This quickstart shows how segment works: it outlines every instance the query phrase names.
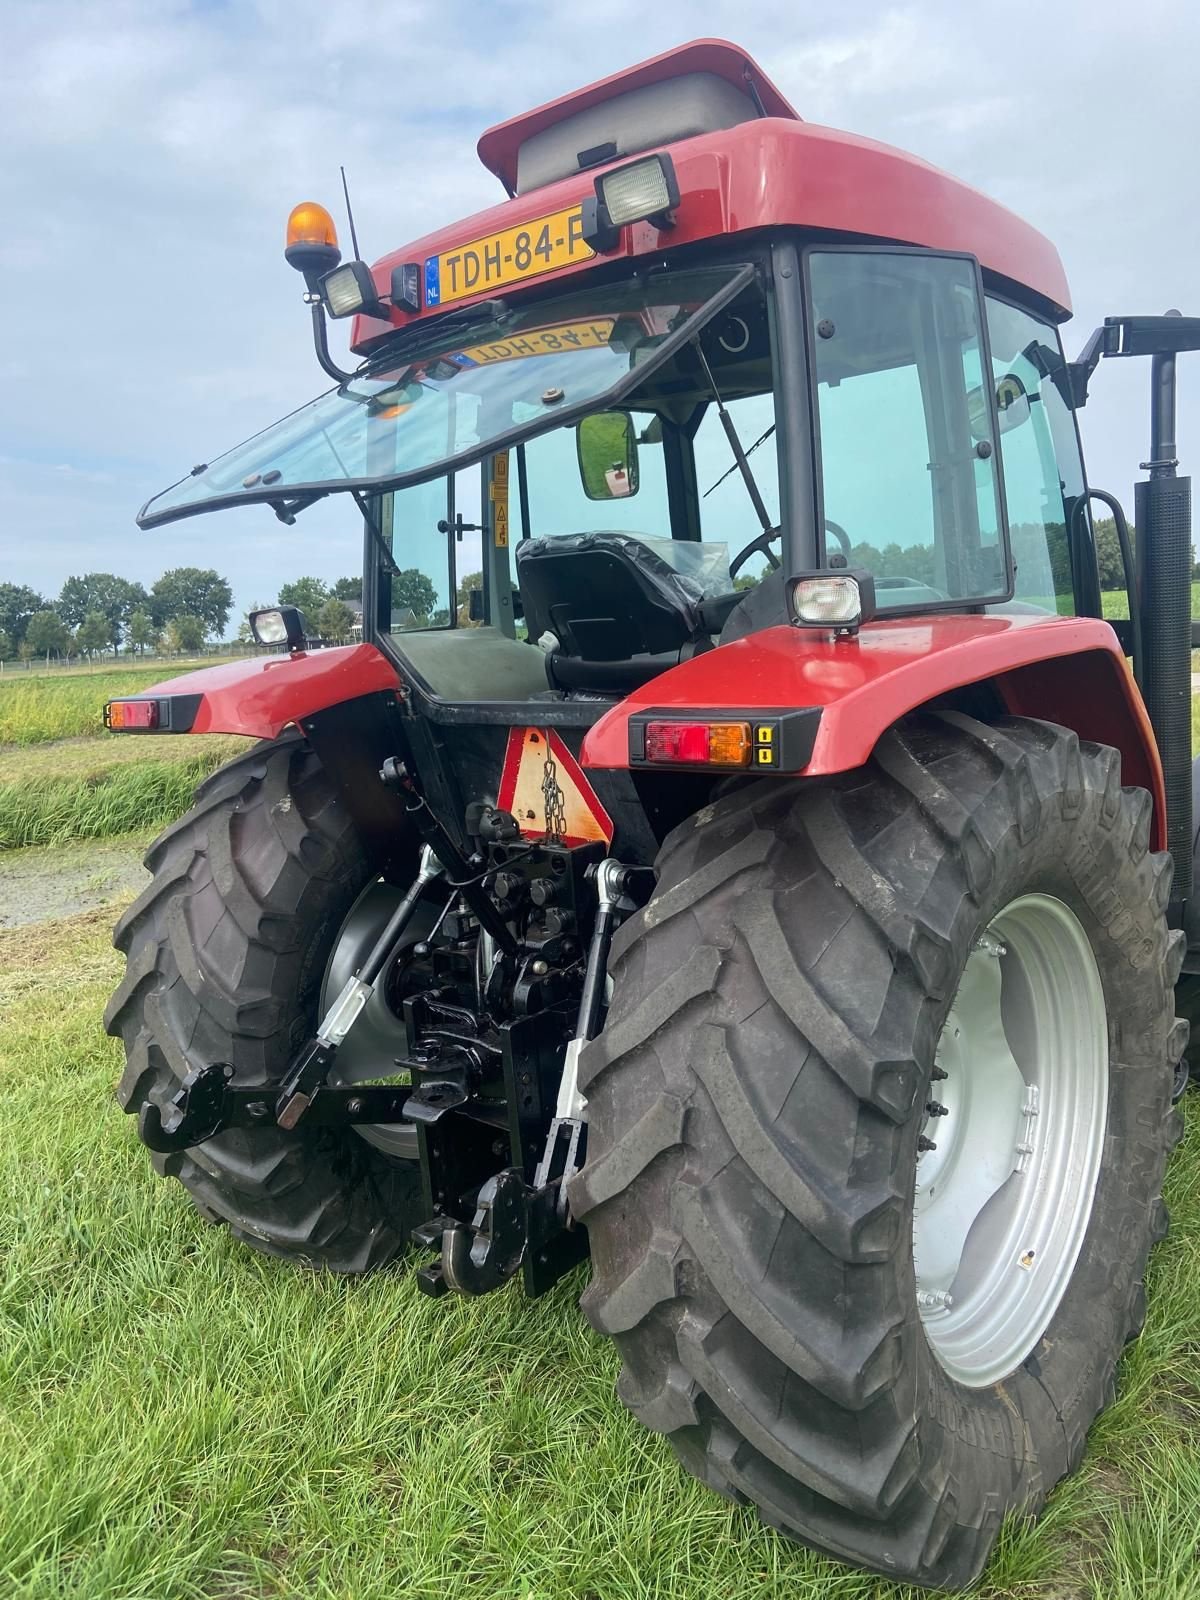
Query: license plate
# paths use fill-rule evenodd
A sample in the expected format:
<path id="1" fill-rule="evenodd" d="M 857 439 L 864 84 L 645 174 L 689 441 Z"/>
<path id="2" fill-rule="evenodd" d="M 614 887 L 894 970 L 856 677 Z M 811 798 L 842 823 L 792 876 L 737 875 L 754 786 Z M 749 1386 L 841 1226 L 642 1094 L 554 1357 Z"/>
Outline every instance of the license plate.
<path id="1" fill-rule="evenodd" d="M 526 280 L 532 277 L 591 259 L 595 252 L 583 241 L 581 207 L 575 206 L 452 249 L 425 260 L 425 305 L 429 309 Z"/>
<path id="2" fill-rule="evenodd" d="M 480 366 L 533 356 L 540 356 L 576 349 L 608 348 L 615 318 L 602 318 L 555 325 L 539 329 L 531 329 L 517 336 L 466 349 L 448 358 L 463 366 Z"/>

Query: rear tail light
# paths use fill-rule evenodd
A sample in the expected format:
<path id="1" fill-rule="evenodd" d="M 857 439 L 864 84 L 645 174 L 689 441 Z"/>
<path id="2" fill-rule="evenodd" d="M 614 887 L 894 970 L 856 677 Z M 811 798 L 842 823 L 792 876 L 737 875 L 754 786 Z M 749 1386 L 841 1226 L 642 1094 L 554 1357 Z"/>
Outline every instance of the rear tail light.
<path id="1" fill-rule="evenodd" d="M 751 759 L 751 728 L 749 722 L 649 721 L 645 728 L 645 761 L 667 764 L 685 764 L 736 766 L 749 766 Z"/>
<path id="2" fill-rule="evenodd" d="M 105 726 L 113 731 L 154 730 L 160 726 L 160 708 L 157 700 L 131 699 L 109 701 L 105 707 L 104 716 Z"/>

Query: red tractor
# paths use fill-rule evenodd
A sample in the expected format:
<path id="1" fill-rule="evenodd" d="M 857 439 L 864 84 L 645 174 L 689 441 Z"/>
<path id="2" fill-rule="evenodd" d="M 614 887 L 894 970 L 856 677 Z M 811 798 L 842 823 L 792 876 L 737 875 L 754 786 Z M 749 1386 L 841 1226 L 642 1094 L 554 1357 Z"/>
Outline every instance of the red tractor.
<path id="1" fill-rule="evenodd" d="M 803 121 L 751 59 L 730 44 L 700 40 L 488 130 L 478 148 L 508 199 L 372 264 L 341 261 L 329 213 L 308 204 L 292 213 L 286 254 L 305 277 L 319 360 L 335 387 L 148 502 L 140 526 L 258 503 L 289 525 L 323 496 L 353 496 L 365 527 L 363 642 L 308 653 L 302 616 L 283 606 L 252 618 L 264 654 L 177 678 L 107 708 L 112 729 L 257 735 L 148 853 L 153 882 L 120 920 L 127 971 L 106 1018 L 129 1056 L 119 1093 L 160 1171 L 253 1247 L 315 1268 L 364 1273 L 416 1243 L 423 1291 L 482 1295 L 518 1276 L 535 1296 L 590 1254 L 585 1315 L 620 1348 L 620 1397 L 702 1480 L 812 1547 L 922 1585 L 965 1585 L 979 1573 L 1007 1513 L 1034 1513 L 1080 1454 L 1143 1315 L 1145 1261 L 1168 1226 L 1161 1181 L 1178 1129 L 1200 929 L 1193 890 L 1189 481 L 1175 475 L 1175 354 L 1200 347 L 1200 318 L 1112 317 L 1072 362 L 1059 342 L 1069 295 L 1054 247 L 1004 208 L 911 156 Z M 1076 421 L 1101 356 L 1153 358 L 1151 455 L 1136 494 L 1137 557 L 1118 502 L 1086 482 Z M 1126 567 L 1130 621 L 1103 620 L 1091 505 L 1114 516 Z M 326 318 L 352 317 L 353 372 L 331 357 Z"/>

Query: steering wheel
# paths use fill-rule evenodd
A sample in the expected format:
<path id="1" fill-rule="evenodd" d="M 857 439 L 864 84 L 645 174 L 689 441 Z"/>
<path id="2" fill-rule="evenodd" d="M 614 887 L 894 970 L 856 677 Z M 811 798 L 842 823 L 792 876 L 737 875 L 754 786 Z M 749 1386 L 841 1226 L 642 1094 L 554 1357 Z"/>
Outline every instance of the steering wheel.
<path id="1" fill-rule="evenodd" d="M 729 575 L 732 582 L 739 571 L 752 555 L 762 553 L 772 569 L 777 571 L 781 563 L 770 548 L 771 544 L 781 536 L 781 528 L 776 526 L 761 533 L 736 554 L 729 566 Z M 833 533 L 848 561 L 851 553 L 851 546 L 849 536 L 841 525 L 826 518 L 824 524 L 826 530 Z"/>

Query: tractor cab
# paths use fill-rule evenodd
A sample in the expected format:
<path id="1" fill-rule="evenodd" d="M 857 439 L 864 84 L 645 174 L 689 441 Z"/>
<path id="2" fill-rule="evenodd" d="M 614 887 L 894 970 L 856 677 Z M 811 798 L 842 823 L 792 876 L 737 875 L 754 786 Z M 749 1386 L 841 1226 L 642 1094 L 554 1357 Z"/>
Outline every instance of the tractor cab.
<path id="1" fill-rule="evenodd" d="M 259 500 L 289 522 L 326 494 L 352 493 L 366 523 L 363 636 L 387 656 L 428 720 L 476 728 L 465 769 L 445 754 L 457 812 L 476 799 L 482 758 L 499 777 L 510 731 L 553 724 L 586 765 L 585 734 L 632 692 L 686 684 L 678 674 L 729 643 L 776 626 L 850 639 L 874 619 L 902 622 L 943 613 L 1042 620 L 1085 607 L 1096 580 L 1067 550 L 1090 542 L 1083 474 L 1058 326 L 1068 297 L 1053 247 L 1001 208 L 909 156 L 804 123 L 744 52 L 702 41 L 487 132 L 479 151 L 511 193 L 505 204 L 368 265 L 338 262 L 332 220 L 310 203 L 293 213 L 287 256 L 306 275 L 320 357 L 337 386 L 149 501 L 141 525 Z M 612 725 L 589 745 L 609 814 L 633 797 L 622 769 L 681 764 L 626 729 L 614 772 Z M 359 368 L 342 373 L 329 357 L 325 319 L 351 316 Z M 731 713 L 757 709 L 731 658 L 721 705 Z M 677 783 L 654 796 L 661 827 L 693 793 Z M 752 735 L 737 764 L 755 763 Z"/>

